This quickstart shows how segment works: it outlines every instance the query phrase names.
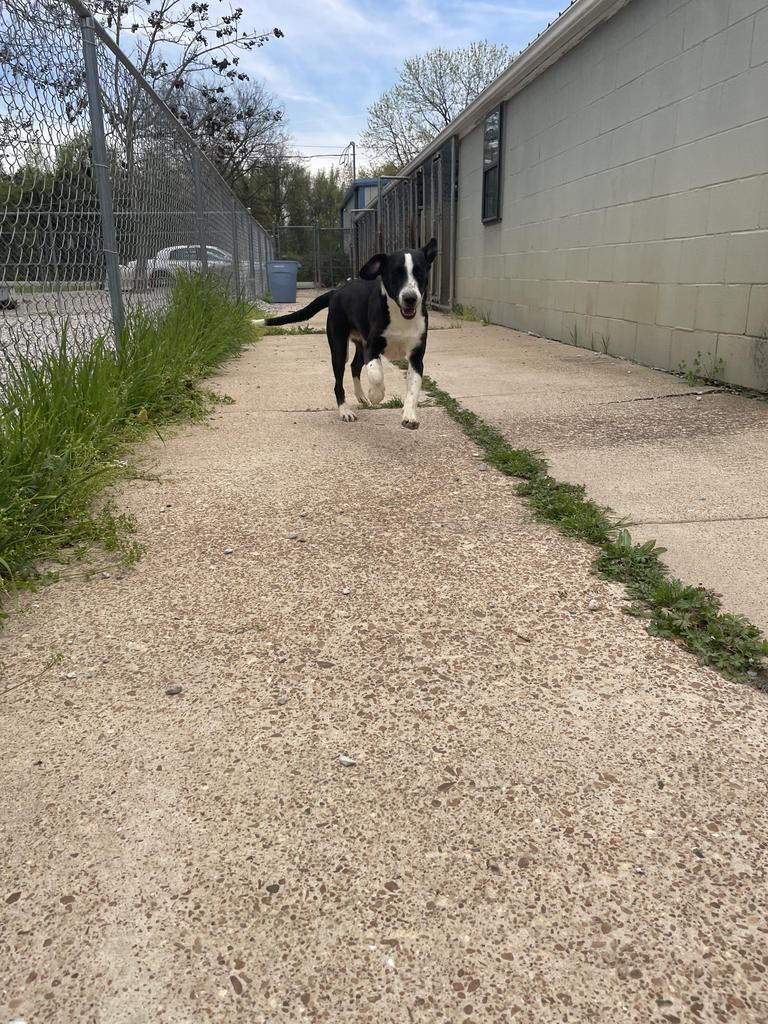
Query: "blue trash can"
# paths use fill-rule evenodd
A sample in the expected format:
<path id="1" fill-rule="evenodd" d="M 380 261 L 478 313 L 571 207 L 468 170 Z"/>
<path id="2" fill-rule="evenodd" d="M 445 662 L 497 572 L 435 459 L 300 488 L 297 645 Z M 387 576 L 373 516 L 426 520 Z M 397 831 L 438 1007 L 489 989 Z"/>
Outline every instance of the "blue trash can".
<path id="1" fill-rule="evenodd" d="M 295 303 L 297 294 L 297 276 L 300 263 L 292 260 L 267 261 L 267 276 L 270 295 L 273 302 L 282 303 Z"/>

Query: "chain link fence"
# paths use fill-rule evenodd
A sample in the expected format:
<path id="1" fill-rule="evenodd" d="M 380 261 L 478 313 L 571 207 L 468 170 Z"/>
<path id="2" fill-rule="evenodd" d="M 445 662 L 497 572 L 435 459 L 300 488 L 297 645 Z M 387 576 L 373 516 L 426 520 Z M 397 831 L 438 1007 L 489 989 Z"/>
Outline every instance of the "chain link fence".
<path id="1" fill-rule="evenodd" d="M 335 287 L 353 275 L 353 268 L 351 244 L 351 229 L 325 228 L 314 225 L 279 225 L 275 227 L 275 246 L 277 258 L 300 262 L 298 275 L 301 282 L 310 282 L 317 287 Z"/>
<path id="2" fill-rule="evenodd" d="M 57 341 L 65 324 L 69 335 L 86 340 L 115 330 L 133 309 L 161 312 L 169 307 L 174 278 L 183 271 L 218 275 L 237 298 L 254 299 L 267 291 L 266 264 L 273 256 L 273 239 L 251 215 L 153 89 L 78 0 L 4 0 L 0 6 L 0 360 L 11 358 L 20 345 L 32 353 Z"/>

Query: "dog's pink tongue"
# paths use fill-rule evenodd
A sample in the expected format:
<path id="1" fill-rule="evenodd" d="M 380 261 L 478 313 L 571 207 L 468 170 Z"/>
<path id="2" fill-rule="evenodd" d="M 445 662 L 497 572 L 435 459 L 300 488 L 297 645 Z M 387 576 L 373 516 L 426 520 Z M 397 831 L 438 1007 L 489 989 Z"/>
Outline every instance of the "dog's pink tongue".
<path id="1" fill-rule="evenodd" d="M 415 316 L 416 312 L 416 308 L 410 309 L 406 309 L 401 307 L 401 312 L 404 318 L 411 319 Z"/>

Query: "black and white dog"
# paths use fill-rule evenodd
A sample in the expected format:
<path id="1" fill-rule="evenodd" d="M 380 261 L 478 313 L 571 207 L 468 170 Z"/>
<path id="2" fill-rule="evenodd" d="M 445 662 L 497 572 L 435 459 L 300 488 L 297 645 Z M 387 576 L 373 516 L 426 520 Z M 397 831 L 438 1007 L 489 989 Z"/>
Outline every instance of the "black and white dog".
<path id="1" fill-rule="evenodd" d="M 429 269 L 437 254 L 437 241 L 433 238 L 424 248 L 374 256 L 360 269 L 360 279 L 350 281 L 318 297 L 305 308 L 294 313 L 255 322 L 258 326 L 276 326 L 304 321 L 328 307 L 327 332 L 335 381 L 335 395 L 341 419 L 350 423 L 357 418 L 346 402 L 343 379 L 350 340 L 356 349 L 351 365 L 355 395 L 361 404 L 379 405 L 384 397 L 384 380 L 381 355 L 391 359 L 408 359 L 407 392 L 402 415 L 402 426 L 415 430 L 419 425 L 417 407 L 422 378 L 428 326 L 427 285 Z M 364 364 L 368 374 L 368 396 L 363 392 L 360 377 Z"/>

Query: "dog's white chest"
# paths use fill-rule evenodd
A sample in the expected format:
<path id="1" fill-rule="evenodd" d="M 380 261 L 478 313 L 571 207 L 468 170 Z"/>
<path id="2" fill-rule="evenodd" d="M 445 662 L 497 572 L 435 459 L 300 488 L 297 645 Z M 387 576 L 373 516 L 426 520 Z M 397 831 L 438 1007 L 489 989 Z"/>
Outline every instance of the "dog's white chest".
<path id="1" fill-rule="evenodd" d="M 412 350 L 420 344 L 425 330 L 425 322 L 423 314 L 420 310 L 412 320 L 406 320 L 401 314 L 398 306 L 388 298 L 390 322 L 384 333 L 386 344 L 384 355 L 390 360 L 406 359 Z"/>

